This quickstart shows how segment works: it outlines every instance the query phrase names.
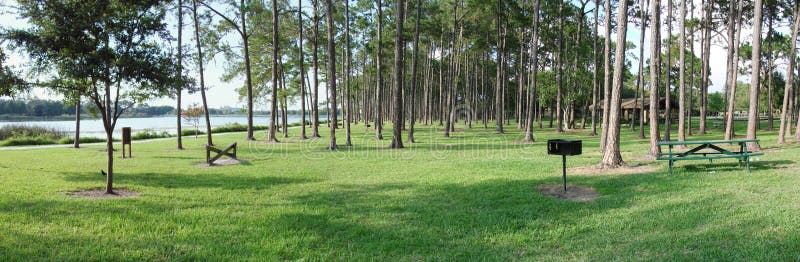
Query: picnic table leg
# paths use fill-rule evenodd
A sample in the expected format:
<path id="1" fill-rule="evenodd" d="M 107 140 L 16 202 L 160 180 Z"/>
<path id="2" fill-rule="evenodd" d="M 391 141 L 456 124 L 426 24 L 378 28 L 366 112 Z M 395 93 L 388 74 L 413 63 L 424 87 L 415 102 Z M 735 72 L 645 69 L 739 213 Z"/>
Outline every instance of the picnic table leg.
<path id="1" fill-rule="evenodd" d="M 673 160 L 669 160 L 669 171 L 670 175 L 672 175 L 673 163 L 674 161 Z"/>

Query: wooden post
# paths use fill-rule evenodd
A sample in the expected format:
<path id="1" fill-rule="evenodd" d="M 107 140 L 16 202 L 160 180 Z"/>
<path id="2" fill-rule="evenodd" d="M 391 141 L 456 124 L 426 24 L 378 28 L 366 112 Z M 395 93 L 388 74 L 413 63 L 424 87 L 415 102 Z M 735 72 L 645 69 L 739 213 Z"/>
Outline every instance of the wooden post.
<path id="1" fill-rule="evenodd" d="M 131 128 L 129 127 L 123 127 L 122 130 L 122 158 L 126 158 L 126 153 L 125 155 L 126 148 L 126 144 L 127 146 L 128 152 L 127 157 L 130 158 L 132 157 L 131 146 Z"/>

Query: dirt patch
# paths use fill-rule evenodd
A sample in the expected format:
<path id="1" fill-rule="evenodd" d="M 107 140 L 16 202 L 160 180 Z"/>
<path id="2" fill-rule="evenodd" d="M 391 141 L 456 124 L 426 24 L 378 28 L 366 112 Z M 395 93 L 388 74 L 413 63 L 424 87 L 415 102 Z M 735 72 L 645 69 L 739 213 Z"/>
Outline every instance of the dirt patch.
<path id="1" fill-rule="evenodd" d="M 566 192 L 564 191 L 563 184 L 546 184 L 538 186 L 537 190 L 543 194 L 547 196 L 573 201 L 580 202 L 589 202 L 593 201 L 601 195 L 598 192 L 592 188 L 588 187 L 579 186 L 568 184 Z"/>
<path id="2" fill-rule="evenodd" d="M 655 172 L 659 170 L 660 168 L 656 166 L 640 165 L 629 165 L 611 169 L 602 169 L 597 165 L 588 165 L 590 166 L 573 167 L 567 169 L 567 174 L 570 175 L 623 175 L 638 174 Z"/>
<path id="3" fill-rule="evenodd" d="M 237 165 L 247 163 L 247 161 L 246 160 L 236 159 L 220 159 L 216 161 L 215 161 L 213 165 L 210 165 L 206 163 L 205 162 L 196 164 L 195 166 L 200 167 L 213 167 L 226 166 Z"/>
<path id="4" fill-rule="evenodd" d="M 123 188 L 114 189 L 114 194 L 107 194 L 105 188 L 96 188 L 92 189 L 88 189 L 70 192 L 67 195 L 78 198 L 90 198 L 94 199 L 111 198 L 129 198 L 138 196 L 137 192 Z"/>

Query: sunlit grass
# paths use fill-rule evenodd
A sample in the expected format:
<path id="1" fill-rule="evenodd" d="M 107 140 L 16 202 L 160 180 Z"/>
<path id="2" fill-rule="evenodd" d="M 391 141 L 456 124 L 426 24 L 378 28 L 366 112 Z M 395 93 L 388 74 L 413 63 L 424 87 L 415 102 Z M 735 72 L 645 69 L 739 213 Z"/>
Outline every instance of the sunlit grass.
<path id="1" fill-rule="evenodd" d="M 767 154 L 754 162 L 752 174 L 739 168 L 736 161 L 678 162 L 674 175 L 668 175 L 664 163 L 644 161 L 648 141 L 623 128 L 622 153 L 627 163 L 662 166 L 659 172 L 635 175 L 569 176 L 569 183 L 596 188 L 603 196 L 590 203 L 576 203 L 545 197 L 534 189 L 541 184 L 560 183 L 560 157 L 546 155 L 545 139 L 566 137 L 584 140 L 584 155 L 568 158 L 569 166 L 593 165 L 599 163 L 598 138 L 586 136 L 588 129 L 558 135 L 552 129 L 536 130 L 536 144 L 521 144 L 522 133 L 510 127 L 504 136 L 478 126 L 445 138 L 438 126 L 417 126 L 416 142 L 401 150 L 389 150 L 391 130 L 387 128 L 382 141 L 373 139 L 374 131 L 361 126 L 353 126 L 354 147 L 344 147 L 344 130 L 337 131 L 341 151 L 327 152 L 328 128 L 321 126 L 322 139 L 299 140 L 297 127 L 279 143 L 263 143 L 266 133 L 258 132 L 259 142 L 246 142 L 242 133 L 214 136 L 214 142 L 221 146 L 238 141 L 240 158 L 250 161 L 245 165 L 205 168 L 195 166 L 204 161 L 203 138 L 184 137 L 186 150 L 178 151 L 173 139 L 133 145 L 133 159 L 116 159 L 115 185 L 139 192 L 139 197 L 123 199 L 81 199 L 68 196 L 67 192 L 104 186 L 105 178 L 98 173 L 106 164 L 101 145 L 77 149 L 57 148 L 0 152 L 0 256 L 9 260 L 464 260 L 797 260 L 800 253 L 800 200 L 796 161 L 800 148 L 794 144 L 776 150 L 774 132 L 760 132 Z M 690 139 L 719 139 L 721 132 L 713 129 L 710 135 Z"/>

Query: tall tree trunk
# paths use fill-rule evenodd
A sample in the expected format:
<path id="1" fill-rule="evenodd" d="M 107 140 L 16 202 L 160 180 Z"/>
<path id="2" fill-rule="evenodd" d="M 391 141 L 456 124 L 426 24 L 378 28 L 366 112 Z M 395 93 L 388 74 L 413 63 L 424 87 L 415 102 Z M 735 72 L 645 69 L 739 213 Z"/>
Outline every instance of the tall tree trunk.
<path id="1" fill-rule="evenodd" d="M 278 85 L 278 62 L 279 44 L 278 25 L 279 21 L 278 17 L 279 15 L 277 5 L 277 0 L 272 0 L 272 58 L 272 69 L 271 67 L 272 78 L 271 107 L 268 141 L 273 142 L 278 142 L 276 135 L 277 124 L 276 120 L 278 112 L 277 109 L 278 99 L 277 94 L 279 86 Z"/>
<path id="2" fill-rule="evenodd" d="M 752 51 L 751 66 L 752 70 L 750 90 L 749 109 L 747 131 L 747 139 L 757 139 L 758 121 L 758 112 L 760 80 L 761 52 L 762 15 L 763 0 L 755 0 L 754 7 L 754 17 Z M 749 142 L 747 145 L 748 150 L 755 151 L 760 151 L 760 145 L 756 142 Z"/>
<path id="3" fill-rule="evenodd" d="M 595 0 L 594 15 L 594 27 L 593 34 L 594 32 L 593 49 L 593 63 L 596 70 L 593 70 L 592 91 L 592 106 L 591 125 L 591 129 L 590 136 L 597 136 L 597 128 L 596 119 L 598 116 L 597 112 L 598 104 L 597 98 L 598 98 L 599 85 L 598 80 L 599 82 L 598 72 L 597 68 L 599 63 L 598 60 L 598 38 L 599 40 L 598 26 L 599 6 L 600 0 Z"/>
<path id="4" fill-rule="evenodd" d="M 601 168 L 615 168 L 624 165 L 620 151 L 620 131 L 621 127 L 620 118 L 620 105 L 622 92 L 625 57 L 625 44 L 619 44 L 616 46 L 613 85 L 610 104 L 610 117 L 608 125 L 607 142 L 602 161 L 600 165 Z M 618 9 L 618 19 L 617 23 L 618 27 L 617 39 L 617 43 L 625 43 L 627 32 L 627 23 L 628 1 L 620 1 Z"/>
<path id="5" fill-rule="evenodd" d="M 202 47 L 201 43 L 199 29 L 200 31 L 197 10 L 197 1 L 193 0 L 193 14 L 195 30 L 195 37 L 197 49 L 199 78 L 201 95 L 204 114 L 205 118 L 207 138 L 207 145 L 213 145 L 211 127 L 206 95 L 204 81 L 203 56 Z"/>
<path id="6" fill-rule="evenodd" d="M 336 54 L 334 32 L 333 7 L 332 0 L 326 0 L 327 33 L 328 41 L 328 78 L 326 84 L 327 89 L 329 90 L 330 96 L 329 103 L 331 108 L 329 113 L 330 123 L 329 121 L 330 129 L 330 142 L 328 149 L 332 151 L 337 150 L 336 138 L 335 133 L 338 124 L 336 102 L 337 97 L 336 69 Z"/>
<path id="7" fill-rule="evenodd" d="M 650 148 L 648 153 L 649 157 L 655 159 L 661 152 L 660 148 L 657 144 L 659 140 L 659 110 L 660 106 L 659 91 L 660 78 L 661 54 L 661 40 L 660 29 L 661 25 L 660 14 L 660 0 L 653 0 L 650 7 L 651 24 L 650 51 L 650 89 L 649 122 Z"/>
<path id="8" fill-rule="evenodd" d="M 564 123 L 562 113 L 562 102 L 563 96 L 562 92 L 563 86 L 563 69 L 564 65 L 563 61 L 564 45 L 563 35 L 564 30 L 563 13 L 563 0 L 559 0 L 558 15 L 558 28 L 559 26 L 558 35 L 557 50 L 556 57 L 557 63 L 556 68 L 557 80 L 556 104 L 555 108 L 557 121 L 556 119 L 556 132 L 561 133 L 564 131 Z"/>
<path id="9" fill-rule="evenodd" d="M 793 89 L 794 77 L 794 68 L 796 64 L 797 44 L 796 42 L 798 34 L 798 29 L 800 26 L 800 2 L 795 1 L 792 31 L 790 41 L 790 49 L 788 62 L 784 92 L 780 123 L 778 137 L 778 144 L 781 145 L 785 144 L 785 136 L 791 128 L 788 121 L 791 121 L 791 115 L 792 107 L 790 106 L 794 91 Z"/>
<path id="10" fill-rule="evenodd" d="M 714 0 L 707 0 L 704 6 L 705 16 L 703 23 L 703 52 L 701 66 L 701 91 L 700 105 L 699 134 L 706 135 L 707 123 L 708 93 L 709 79 L 709 71 L 711 32 L 712 7 L 714 3 Z"/>
<path id="11" fill-rule="evenodd" d="M 768 124 L 767 131 L 773 131 L 774 127 L 774 120 L 773 109 L 774 107 L 772 94 L 773 76 L 773 67 L 774 63 L 773 52 L 773 42 L 771 39 L 767 44 L 767 69 L 764 71 L 767 75 L 767 104 Z M 768 14 L 768 28 L 767 37 L 771 37 L 773 33 L 773 19 Z"/>
<path id="12" fill-rule="evenodd" d="M 419 42 L 419 37 L 420 31 L 419 31 L 421 8 L 422 3 L 421 0 L 417 0 L 417 6 L 415 22 L 414 44 L 413 56 L 412 61 L 411 84 L 412 86 L 410 94 L 410 123 L 408 133 L 408 139 L 407 137 L 409 143 L 414 143 L 414 128 L 416 120 L 416 106 L 415 99 L 417 91 L 418 82 L 417 78 L 418 70 Z"/>
<path id="13" fill-rule="evenodd" d="M 182 62 L 183 54 L 183 39 L 182 35 L 183 27 L 183 0 L 179 0 L 177 10 L 178 8 L 178 28 L 177 43 L 178 47 L 177 54 L 177 67 L 178 71 L 177 73 L 179 78 L 183 80 L 183 66 Z M 183 149 L 181 111 L 182 113 L 182 89 L 183 83 L 180 83 L 176 89 L 176 100 L 177 104 L 176 109 L 177 145 L 177 149 L 181 150 Z M 78 148 L 78 138 L 76 134 L 75 147 Z M 80 102 L 76 105 L 80 108 Z M 79 120 L 79 113 L 77 117 Z"/>
<path id="14" fill-rule="evenodd" d="M 728 99 L 727 111 L 725 125 L 726 125 L 725 129 L 724 140 L 731 140 L 734 136 L 734 120 L 736 87 L 738 75 L 739 48 L 739 44 L 741 32 L 741 17 L 743 4 L 742 0 L 738 0 L 738 7 L 731 7 L 731 13 L 733 13 L 734 21 L 732 25 L 734 29 L 733 32 L 729 32 L 729 35 L 735 32 L 735 35 L 729 45 L 729 49 L 733 49 L 728 54 L 731 58 L 728 67 L 727 85 Z"/>
<path id="15" fill-rule="evenodd" d="M 396 4 L 396 21 L 394 74 L 393 103 L 394 107 L 393 114 L 393 136 L 390 148 L 403 148 L 402 134 L 403 124 L 403 100 L 402 93 L 404 86 L 403 67 L 404 69 L 404 46 L 403 33 L 404 13 L 405 9 L 404 6 L 405 0 L 398 0 Z"/>
<path id="16" fill-rule="evenodd" d="M 312 112 L 312 137 L 317 138 L 321 137 L 319 133 L 319 64 L 318 59 L 319 37 L 319 17 L 318 13 L 319 5 L 319 0 L 312 0 L 313 8 L 313 15 L 312 19 L 313 27 L 312 55 L 313 79 L 313 93 L 311 106 Z"/>
<path id="17" fill-rule="evenodd" d="M 607 141 L 609 112 L 609 104 L 611 93 L 611 62 L 610 58 L 611 52 L 611 15 L 611 1 L 606 0 L 604 8 L 605 14 L 605 21 L 604 28 L 605 26 L 604 67 L 604 79 L 603 85 L 604 89 L 603 106 L 603 113 L 601 130 L 600 147 L 601 152 L 605 151 Z"/>
<path id="18" fill-rule="evenodd" d="M 637 77 L 637 91 L 638 97 L 635 101 L 636 108 L 638 109 L 639 117 L 639 129 L 638 136 L 640 139 L 645 138 L 644 131 L 644 98 L 644 78 L 645 76 L 643 72 L 644 70 L 644 53 L 645 37 L 647 28 L 646 3 L 650 1 L 639 0 L 641 13 L 640 12 L 641 27 L 640 34 L 641 34 L 640 38 L 639 73 Z M 631 128 L 633 128 L 635 121 L 631 121 Z"/>
<path id="19" fill-rule="evenodd" d="M 299 59 L 298 58 L 299 73 L 298 77 L 300 80 L 300 93 L 301 115 L 301 139 L 307 139 L 306 128 L 306 116 L 305 85 L 304 76 L 306 76 L 305 69 L 303 49 L 303 19 L 302 4 L 303 0 L 298 0 L 298 28 L 299 36 L 298 40 L 299 48 L 298 47 L 299 55 L 298 53 Z"/>
<path id="20" fill-rule="evenodd" d="M 539 24 L 539 9 L 540 5 L 539 0 L 533 0 L 532 25 L 531 54 L 530 53 L 531 61 L 531 72 L 530 79 L 531 77 L 530 96 L 531 98 L 535 98 L 536 91 L 538 67 Z M 525 137 L 524 137 L 523 141 L 528 142 L 534 142 L 535 140 L 533 134 L 534 112 L 534 99 L 530 99 L 529 98 L 527 106 L 527 116 Z"/>
<path id="21" fill-rule="evenodd" d="M 664 141 L 671 141 L 672 112 L 671 87 L 671 80 L 672 58 L 671 59 L 672 51 L 672 36 L 673 4 L 673 0 L 667 0 L 667 19 L 666 23 L 667 27 L 667 34 L 666 61 L 665 84 L 666 82 L 665 91 L 665 120 Z"/>
<path id="22" fill-rule="evenodd" d="M 498 50 L 497 67 L 497 71 L 495 95 L 495 102 L 496 128 L 496 133 L 500 134 L 504 134 L 503 125 L 503 113 L 504 109 L 503 104 L 503 84 L 505 76 L 503 73 L 503 57 L 502 44 L 504 36 L 502 33 L 501 17 L 503 12 L 502 5 L 502 0 L 498 0 L 497 3 L 496 19 L 497 29 L 497 46 Z"/>
<path id="23" fill-rule="evenodd" d="M 346 57 L 345 72 L 345 81 L 346 117 L 345 121 L 346 141 L 345 146 L 352 146 L 351 136 L 351 132 L 352 110 L 350 89 L 351 89 L 350 81 L 351 73 L 351 59 L 352 59 L 350 43 L 350 23 L 349 0 L 344 0 L 345 8 L 345 53 Z"/>
<path id="24" fill-rule="evenodd" d="M 78 94 L 76 99 L 75 106 L 75 131 L 73 144 L 73 148 L 80 148 L 80 131 L 81 109 L 81 98 L 80 94 Z"/>
<path id="25" fill-rule="evenodd" d="M 253 125 L 253 110 L 254 106 L 253 101 L 253 89 L 251 73 L 251 65 L 249 51 L 249 38 L 250 36 L 247 31 L 246 20 L 247 22 L 245 0 L 240 0 L 240 11 L 241 35 L 243 42 L 243 48 L 245 63 L 245 72 L 247 92 L 247 140 L 255 140 Z M 208 136 L 210 142 L 211 133 L 209 129 Z"/>
<path id="26" fill-rule="evenodd" d="M 679 28 L 680 32 L 679 39 L 679 88 L 678 129 L 678 141 L 685 141 L 686 137 L 686 85 L 686 58 L 685 54 L 686 46 L 686 30 L 685 26 L 686 14 L 686 1 L 680 1 L 680 7 Z"/>
<path id="27" fill-rule="evenodd" d="M 383 140 L 382 131 L 383 122 L 382 117 L 382 91 L 383 87 L 382 68 L 382 22 L 382 0 L 377 0 L 377 17 L 378 23 L 377 30 L 378 28 L 377 35 L 378 41 L 376 61 L 377 67 L 377 76 L 375 96 L 375 131 L 375 138 L 379 140 Z"/>

